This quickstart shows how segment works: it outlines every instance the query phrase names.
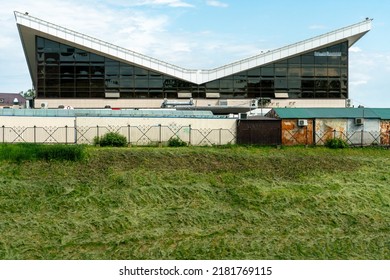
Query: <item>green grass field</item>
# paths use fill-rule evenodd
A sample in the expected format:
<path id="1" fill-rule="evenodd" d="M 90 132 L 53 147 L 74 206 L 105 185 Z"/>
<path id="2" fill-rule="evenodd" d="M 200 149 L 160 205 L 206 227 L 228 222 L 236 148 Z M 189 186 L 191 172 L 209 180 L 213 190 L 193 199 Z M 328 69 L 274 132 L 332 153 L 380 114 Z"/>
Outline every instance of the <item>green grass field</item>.
<path id="1" fill-rule="evenodd" d="M 278 149 L 269 147 L 235 147 L 217 148 L 207 147 L 165 148 L 100 148 L 88 147 L 84 159 L 64 160 L 1 158 L 0 166 L 0 259 L 375 259 L 390 259 L 390 150 L 357 148 L 338 150 L 296 147 Z"/>

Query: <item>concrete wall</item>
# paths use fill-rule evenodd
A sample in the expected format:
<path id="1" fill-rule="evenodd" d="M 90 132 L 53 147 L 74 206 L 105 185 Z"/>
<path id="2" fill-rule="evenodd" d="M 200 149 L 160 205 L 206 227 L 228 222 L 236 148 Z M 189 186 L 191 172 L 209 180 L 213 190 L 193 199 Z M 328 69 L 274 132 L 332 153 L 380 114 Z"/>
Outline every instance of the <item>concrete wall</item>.
<path id="1" fill-rule="evenodd" d="M 372 145 L 373 143 L 380 144 L 380 119 L 365 119 L 363 125 L 355 125 L 355 119 L 316 119 L 315 122 L 316 123 L 315 130 L 315 140 L 316 144 L 320 145 L 324 144 L 327 139 L 337 137 L 341 138 L 345 140 L 352 145 Z"/>
<path id="2" fill-rule="evenodd" d="M 282 119 L 282 145 L 314 145 L 313 136 L 313 120 L 308 119 L 308 126 L 298 126 L 298 119 Z"/>
<path id="3" fill-rule="evenodd" d="M 381 144 L 384 145 L 390 145 L 390 120 L 382 120 L 380 124 L 381 140 Z"/>
<path id="4" fill-rule="evenodd" d="M 176 136 L 185 141 L 195 145 L 222 145 L 236 142 L 236 119 L 211 119 L 189 118 L 132 118 L 124 117 L 120 118 L 108 117 L 25 117 L 5 116 L 0 118 L 0 142 L 5 142 L 9 143 L 20 142 L 55 143 L 84 143 L 88 144 L 93 143 L 93 137 L 100 136 L 110 131 L 118 132 L 127 137 L 129 143 L 137 145 L 145 145 L 168 141 L 171 137 Z"/>
<path id="5" fill-rule="evenodd" d="M 355 125 L 355 119 L 316 119 L 314 120 L 308 119 L 308 125 L 302 127 L 298 126 L 298 119 L 282 119 L 282 145 L 323 145 L 327 139 L 338 137 L 346 140 L 349 145 L 368 145 L 379 144 L 386 145 L 389 141 L 389 137 L 384 133 L 390 126 L 390 121 L 382 124 L 379 119 L 365 119 L 363 125 Z"/>

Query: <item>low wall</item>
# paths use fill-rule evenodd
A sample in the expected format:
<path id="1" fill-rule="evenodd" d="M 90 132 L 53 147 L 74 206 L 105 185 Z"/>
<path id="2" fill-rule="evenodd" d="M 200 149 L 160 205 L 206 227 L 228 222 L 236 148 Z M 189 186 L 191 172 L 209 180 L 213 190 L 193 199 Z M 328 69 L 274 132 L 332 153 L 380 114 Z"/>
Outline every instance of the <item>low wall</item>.
<path id="1" fill-rule="evenodd" d="M 223 145 L 236 142 L 236 119 L 208 118 L 152 118 L 130 117 L 33 117 L 11 116 L 2 116 L 0 120 L 0 142 L 5 143 L 16 143 L 20 142 L 39 143 L 61 143 L 92 144 L 95 137 L 100 136 L 108 132 L 117 132 L 125 136 L 128 140 L 128 144 L 140 145 L 163 144 L 173 137 L 178 137 L 182 140 L 192 145 Z"/>

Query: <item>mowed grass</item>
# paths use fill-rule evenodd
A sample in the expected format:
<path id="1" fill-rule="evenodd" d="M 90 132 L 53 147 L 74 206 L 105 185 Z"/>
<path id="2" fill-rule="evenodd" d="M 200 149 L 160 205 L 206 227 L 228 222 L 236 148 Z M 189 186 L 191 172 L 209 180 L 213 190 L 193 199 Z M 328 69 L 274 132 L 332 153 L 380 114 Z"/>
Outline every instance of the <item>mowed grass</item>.
<path id="1" fill-rule="evenodd" d="M 182 148 L 133 148 L 88 148 L 86 158 L 77 161 L 49 160 L 0 161 L 0 259 L 390 259 L 390 150 L 374 149 L 348 149 L 340 150 L 294 147 L 281 149 L 245 147 L 215 148 L 190 147 Z"/>

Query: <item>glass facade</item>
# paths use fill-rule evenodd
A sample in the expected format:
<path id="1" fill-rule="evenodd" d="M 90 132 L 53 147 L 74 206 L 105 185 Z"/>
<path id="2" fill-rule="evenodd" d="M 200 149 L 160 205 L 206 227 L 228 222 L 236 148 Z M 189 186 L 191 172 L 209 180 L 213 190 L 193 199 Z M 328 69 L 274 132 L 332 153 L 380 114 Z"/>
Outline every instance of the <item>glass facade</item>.
<path id="1" fill-rule="evenodd" d="M 278 93 L 287 94 L 289 98 L 348 98 L 348 43 L 346 42 L 278 61 L 199 85 L 146 69 L 114 60 L 40 37 L 36 37 L 37 65 L 37 94 L 39 98 L 105 98 L 107 92 L 119 93 L 120 98 L 177 98 L 179 92 L 191 92 L 193 98 L 205 98 L 208 92 L 218 92 L 221 98 L 275 98 Z"/>

